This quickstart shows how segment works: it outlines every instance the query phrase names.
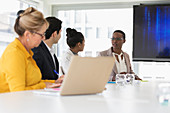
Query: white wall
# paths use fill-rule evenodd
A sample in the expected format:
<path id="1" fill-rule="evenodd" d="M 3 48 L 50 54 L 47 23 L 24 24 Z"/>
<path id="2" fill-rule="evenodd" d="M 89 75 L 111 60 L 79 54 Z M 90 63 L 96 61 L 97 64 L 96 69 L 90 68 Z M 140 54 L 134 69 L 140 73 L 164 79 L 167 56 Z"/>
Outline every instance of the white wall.
<path id="1" fill-rule="evenodd" d="M 50 2 L 47 1 L 49 0 L 43 0 L 43 13 L 45 17 L 50 16 L 52 13 L 51 7 L 52 7 L 50 3 Z"/>
<path id="2" fill-rule="evenodd" d="M 142 4 L 165 4 L 169 3 L 170 5 L 170 0 L 40 0 L 43 1 L 43 11 L 45 16 L 55 15 L 51 12 L 54 12 L 52 11 L 57 9 L 56 8 L 61 10 L 62 9 L 70 9 L 74 7 L 75 5 L 77 9 L 85 8 L 89 8 L 90 10 L 91 6 L 93 8 L 106 8 L 104 9 L 108 8 L 127 7 L 125 8 L 129 7 L 133 7 L 133 5 Z M 79 4 L 81 7 L 78 8 L 76 5 Z"/>

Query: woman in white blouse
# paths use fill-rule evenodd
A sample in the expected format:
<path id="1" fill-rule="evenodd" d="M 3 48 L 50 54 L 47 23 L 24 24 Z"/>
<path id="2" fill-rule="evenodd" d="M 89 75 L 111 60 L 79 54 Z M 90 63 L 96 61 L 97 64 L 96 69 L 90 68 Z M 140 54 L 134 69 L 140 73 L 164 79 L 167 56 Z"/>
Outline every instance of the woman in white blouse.
<path id="1" fill-rule="evenodd" d="M 112 44 L 112 47 L 107 50 L 103 51 L 99 53 L 99 56 L 113 56 L 115 59 L 115 64 L 113 68 L 112 73 L 111 73 L 109 81 L 115 81 L 115 78 L 116 74 L 136 74 L 133 71 L 131 66 L 130 59 L 128 54 L 122 50 L 122 47 L 123 45 L 126 41 L 125 37 L 125 33 L 123 31 L 119 30 L 115 30 L 113 33 L 113 35 L 111 39 L 113 40 L 111 40 Z M 135 75 L 135 79 L 138 80 L 143 80 L 141 79 L 136 75 Z"/>
<path id="2" fill-rule="evenodd" d="M 81 32 L 77 32 L 75 29 L 67 28 L 66 31 L 67 35 L 66 33 L 67 39 L 66 38 L 67 42 L 67 43 L 69 47 L 69 49 L 63 53 L 61 61 L 61 65 L 63 73 L 64 74 L 66 74 L 68 70 L 70 64 L 71 58 L 73 55 L 78 55 L 78 52 L 83 51 L 85 44 L 85 42 L 83 34 Z"/>

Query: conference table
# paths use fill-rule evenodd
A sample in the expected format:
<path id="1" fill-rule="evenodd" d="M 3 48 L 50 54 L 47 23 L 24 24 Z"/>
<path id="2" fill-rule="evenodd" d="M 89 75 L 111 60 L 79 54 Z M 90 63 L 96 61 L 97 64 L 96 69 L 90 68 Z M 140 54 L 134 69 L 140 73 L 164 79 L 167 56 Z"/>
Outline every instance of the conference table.
<path id="1" fill-rule="evenodd" d="M 86 95 L 64 96 L 60 96 L 58 91 L 52 95 L 48 94 L 34 93 L 38 91 L 43 91 L 41 90 L 36 90 L 24 91 L 8 93 L 1 93 L 0 96 L 0 113 L 170 113 L 170 105 L 164 105 L 158 102 L 158 88 L 157 86 L 162 82 L 152 81 L 154 82 L 150 81 L 148 82 L 141 82 L 134 85 L 130 85 L 120 86 L 111 83 L 106 85 L 106 91 L 105 89 L 102 93 L 96 94 Z"/>

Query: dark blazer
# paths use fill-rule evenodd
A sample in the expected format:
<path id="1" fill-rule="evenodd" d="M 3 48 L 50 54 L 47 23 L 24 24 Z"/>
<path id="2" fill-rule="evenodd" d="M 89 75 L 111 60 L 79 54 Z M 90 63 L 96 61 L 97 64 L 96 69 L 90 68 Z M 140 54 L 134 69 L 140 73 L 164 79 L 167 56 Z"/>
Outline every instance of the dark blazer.
<path id="1" fill-rule="evenodd" d="M 57 57 L 53 57 L 55 58 L 56 65 L 56 69 L 55 68 L 53 60 L 50 52 L 46 46 L 43 41 L 42 41 L 40 45 L 36 48 L 32 49 L 32 50 L 34 53 L 33 57 L 41 71 L 42 75 L 42 79 L 44 80 L 48 79 L 49 80 L 54 80 L 58 79 L 58 75 L 54 72 L 55 69 L 59 74 L 59 63 Z"/>

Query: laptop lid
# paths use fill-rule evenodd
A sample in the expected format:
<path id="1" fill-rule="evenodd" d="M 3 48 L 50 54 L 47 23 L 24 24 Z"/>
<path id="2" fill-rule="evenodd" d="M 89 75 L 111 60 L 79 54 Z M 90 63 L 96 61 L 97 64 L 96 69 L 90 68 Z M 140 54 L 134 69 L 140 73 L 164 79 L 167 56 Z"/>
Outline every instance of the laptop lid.
<path id="1" fill-rule="evenodd" d="M 113 57 L 85 57 L 73 56 L 72 58 L 68 72 L 65 76 L 64 80 L 62 84 L 60 94 L 63 95 L 72 95 L 91 94 L 100 93 L 104 90 L 105 86 L 109 79 L 109 77 L 113 68 L 114 63 L 115 61 Z"/>

